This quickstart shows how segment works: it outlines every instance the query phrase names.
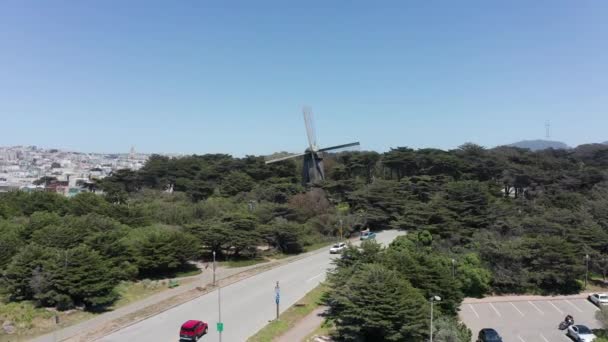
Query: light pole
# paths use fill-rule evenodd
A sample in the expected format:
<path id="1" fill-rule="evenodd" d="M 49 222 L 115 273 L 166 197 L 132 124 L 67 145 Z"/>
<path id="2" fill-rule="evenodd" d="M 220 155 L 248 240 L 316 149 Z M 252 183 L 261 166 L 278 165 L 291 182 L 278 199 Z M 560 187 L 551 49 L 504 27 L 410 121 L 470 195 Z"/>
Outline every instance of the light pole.
<path id="1" fill-rule="evenodd" d="M 454 281 L 455 278 L 455 265 L 456 261 L 453 257 L 451 260 L 452 264 L 452 277 Z"/>
<path id="2" fill-rule="evenodd" d="M 437 296 L 434 296 L 430 298 L 431 307 L 430 316 L 430 342 L 434 341 L 433 340 L 433 305 L 435 301 L 441 301 L 441 297 Z"/>
<path id="3" fill-rule="evenodd" d="M 212 252 L 213 256 L 213 286 L 217 285 L 216 284 L 216 252 L 214 251 Z"/>
<path id="4" fill-rule="evenodd" d="M 218 330 L 217 328 L 219 335 L 219 342 L 223 341 L 222 340 L 222 337 L 223 325 L 221 317 L 221 286 L 218 286 Z"/>
<path id="5" fill-rule="evenodd" d="M 588 277 L 588 270 L 589 256 L 587 253 L 585 256 L 585 266 L 586 264 L 585 279 L 584 288 L 587 289 Z"/>
<path id="6" fill-rule="evenodd" d="M 339 220 L 340 224 L 340 230 L 339 228 L 340 236 L 340 241 L 342 241 L 343 224 L 343 219 L 341 219 Z"/>

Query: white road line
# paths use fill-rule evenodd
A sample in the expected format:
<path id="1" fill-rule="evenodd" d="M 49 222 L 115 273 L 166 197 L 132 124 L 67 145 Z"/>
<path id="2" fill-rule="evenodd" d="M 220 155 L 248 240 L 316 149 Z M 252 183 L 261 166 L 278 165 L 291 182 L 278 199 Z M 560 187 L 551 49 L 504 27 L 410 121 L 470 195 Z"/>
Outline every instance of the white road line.
<path id="1" fill-rule="evenodd" d="M 542 339 L 546 342 L 549 342 L 544 336 L 542 333 L 540 335 Z"/>
<path id="2" fill-rule="evenodd" d="M 577 310 L 582 313 L 583 311 L 578 307 L 574 304 L 568 300 L 565 301 Z"/>
<path id="3" fill-rule="evenodd" d="M 556 310 L 562 314 L 564 313 L 556 306 L 550 301 L 547 302 L 552 305 Z"/>
<path id="4" fill-rule="evenodd" d="M 537 311 L 539 311 L 540 314 L 544 315 L 544 312 L 541 310 L 535 305 L 530 301 L 527 302 L 534 307 Z"/>
<path id="5" fill-rule="evenodd" d="M 515 304 L 511 302 L 510 304 L 520 313 L 522 317 L 524 316 L 523 312 L 522 312 L 514 305 Z"/>
<path id="6" fill-rule="evenodd" d="M 312 276 L 314 277 L 308 279 L 306 282 L 309 282 L 313 280 L 322 276 L 325 272 L 323 272 L 315 276 Z"/>
<path id="7" fill-rule="evenodd" d="M 499 311 L 494 307 L 492 303 L 489 303 L 489 304 L 497 314 L 497 315 L 501 317 L 501 315 Z"/>
<path id="8" fill-rule="evenodd" d="M 479 320 L 480 317 L 474 308 L 470 303 L 469 306 Z"/>
<path id="9" fill-rule="evenodd" d="M 523 342 L 526 342 L 522 337 L 518 335 L 519 340 Z"/>

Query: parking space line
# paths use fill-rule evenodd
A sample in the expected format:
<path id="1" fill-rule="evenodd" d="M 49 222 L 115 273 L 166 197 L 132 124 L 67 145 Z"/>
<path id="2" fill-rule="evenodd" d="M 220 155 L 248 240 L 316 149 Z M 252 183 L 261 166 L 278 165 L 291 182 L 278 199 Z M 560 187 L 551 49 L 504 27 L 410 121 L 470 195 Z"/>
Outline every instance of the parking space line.
<path id="1" fill-rule="evenodd" d="M 511 302 L 510 304 L 520 313 L 522 317 L 524 316 L 523 312 L 518 309 L 515 305 L 515 304 Z"/>
<path id="2" fill-rule="evenodd" d="M 497 314 L 497 315 L 501 317 L 501 314 L 500 313 L 492 303 L 489 303 L 489 304 Z"/>
<path id="3" fill-rule="evenodd" d="M 585 302 L 592 306 L 595 310 L 600 310 L 600 308 L 592 302 L 591 301 L 587 299 L 586 301 L 585 299 Z"/>
<path id="4" fill-rule="evenodd" d="M 469 304 L 469 306 L 479 320 L 480 317 L 477 312 L 474 308 L 473 305 Z"/>
<path id="5" fill-rule="evenodd" d="M 582 313 L 583 311 L 573 303 L 568 300 L 566 300 L 566 302 L 576 309 L 578 311 Z"/>
<path id="6" fill-rule="evenodd" d="M 530 301 L 527 302 L 532 306 L 538 311 L 539 311 L 540 314 L 544 315 L 544 312 L 541 310 L 535 305 Z"/>
<path id="7" fill-rule="evenodd" d="M 518 335 L 519 340 L 523 342 L 526 342 L 522 337 Z"/>
<path id="8" fill-rule="evenodd" d="M 542 339 L 546 342 L 549 342 L 544 336 L 542 333 L 540 335 Z"/>
<path id="9" fill-rule="evenodd" d="M 562 314 L 564 313 L 556 306 L 550 301 L 547 302 L 552 305 L 556 310 Z"/>

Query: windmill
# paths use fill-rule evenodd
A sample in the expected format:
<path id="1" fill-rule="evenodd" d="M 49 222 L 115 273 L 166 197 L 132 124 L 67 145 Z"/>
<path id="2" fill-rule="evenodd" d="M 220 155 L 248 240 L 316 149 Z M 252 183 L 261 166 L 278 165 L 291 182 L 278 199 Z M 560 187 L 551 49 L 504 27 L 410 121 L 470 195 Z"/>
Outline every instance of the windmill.
<path id="1" fill-rule="evenodd" d="M 323 152 L 327 152 L 341 150 L 360 145 L 360 142 L 355 142 L 328 147 L 320 148 L 317 143 L 316 132 L 311 108 L 306 106 L 303 109 L 303 114 L 307 137 L 309 145 L 303 153 L 295 154 L 266 161 L 266 164 L 274 163 L 293 158 L 303 157 L 304 159 L 302 173 L 302 180 L 304 184 L 316 183 L 325 179 L 323 165 Z"/>

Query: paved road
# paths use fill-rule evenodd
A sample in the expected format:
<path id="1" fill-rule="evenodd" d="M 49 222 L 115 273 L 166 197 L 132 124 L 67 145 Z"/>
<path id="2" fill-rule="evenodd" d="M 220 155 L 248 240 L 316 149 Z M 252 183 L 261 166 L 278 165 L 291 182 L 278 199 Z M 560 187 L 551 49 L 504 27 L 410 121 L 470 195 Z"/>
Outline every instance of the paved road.
<path id="1" fill-rule="evenodd" d="M 296 302 L 325 279 L 326 271 L 332 266 L 331 261 L 335 256 L 322 252 L 257 275 L 239 282 L 229 285 L 221 289 L 221 302 L 222 320 L 224 324 L 223 341 L 229 342 L 238 341 L 244 341 L 263 327 L 271 320 L 275 318 L 274 288 L 276 281 L 280 281 L 281 291 L 281 313 Z M 208 294 L 102 338 L 104 342 L 123 341 L 133 342 L 142 341 L 177 341 L 179 337 L 179 326 L 188 319 L 196 319 L 206 321 L 210 324 L 209 334 L 201 341 L 219 341 L 215 326 L 218 319 L 218 291 Z M 404 232 L 388 231 L 377 234 L 377 241 L 386 244 Z"/>
<path id="2" fill-rule="evenodd" d="M 481 328 L 495 328 L 505 341 L 524 342 L 566 342 L 571 340 L 565 336 L 565 331 L 560 331 L 557 327 L 567 314 L 573 315 L 576 324 L 582 324 L 592 328 L 599 328 L 599 324 L 594 317 L 598 308 L 587 300 L 578 296 L 568 296 L 557 299 L 550 297 L 529 299 L 523 296 L 520 298 L 514 297 L 509 301 L 504 301 L 499 298 L 495 301 L 491 301 L 479 303 L 462 304 L 460 314 L 462 320 L 473 332 L 473 341 Z"/>

